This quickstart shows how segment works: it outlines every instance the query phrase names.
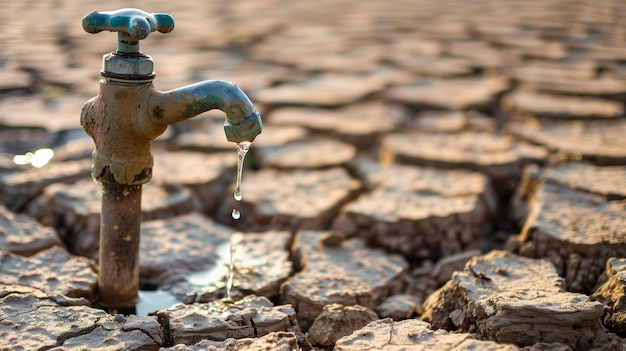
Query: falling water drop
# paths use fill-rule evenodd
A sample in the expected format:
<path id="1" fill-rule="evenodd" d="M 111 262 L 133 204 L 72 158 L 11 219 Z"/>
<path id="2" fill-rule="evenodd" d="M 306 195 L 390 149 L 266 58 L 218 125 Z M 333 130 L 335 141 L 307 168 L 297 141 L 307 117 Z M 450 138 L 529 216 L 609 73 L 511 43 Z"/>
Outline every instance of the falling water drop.
<path id="1" fill-rule="evenodd" d="M 232 218 L 236 220 L 240 218 L 241 216 L 240 212 L 236 209 L 233 209 L 233 210 L 231 214 Z"/>

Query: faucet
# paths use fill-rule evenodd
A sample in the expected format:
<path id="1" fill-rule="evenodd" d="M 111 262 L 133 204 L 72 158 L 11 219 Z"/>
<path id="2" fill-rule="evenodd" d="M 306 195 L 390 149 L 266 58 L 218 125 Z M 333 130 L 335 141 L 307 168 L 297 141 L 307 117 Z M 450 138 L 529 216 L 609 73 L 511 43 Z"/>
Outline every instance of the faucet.
<path id="1" fill-rule="evenodd" d="M 226 81 L 210 80 L 163 92 L 156 90 L 152 82 L 155 78 L 153 59 L 139 51 L 139 41 L 146 38 L 152 32 L 168 33 L 174 29 L 174 18 L 167 13 L 148 13 L 138 9 L 126 8 L 113 11 L 88 13 L 82 20 L 84 31 L 94 34 L 103 31 L 118 32 L 117 50 L 103 56 L 99 95 L 86 102 L 82 109 L 80 122 L 85 131 L 96 142 L 93 156 L 92 177 L 102 183 L 102 210 L 100 228 L 99 274 L 98 281 L 99 303 L 105 307 L 120 309 L 131 309 L 135 306 L 138 295 L 139 277 L 139 256 L 141 209 L 141 189 L 152 177 L 153 158 L 151 152 L 151 141 L 163 133 L 169 124 L 185 120 L 212 109 L 219 109 L 226 114 L 224 128 L 227 140 L 237 143 L 253 141 L 263 128 L 261 118 L 246 95 L 235 85 Z"/>

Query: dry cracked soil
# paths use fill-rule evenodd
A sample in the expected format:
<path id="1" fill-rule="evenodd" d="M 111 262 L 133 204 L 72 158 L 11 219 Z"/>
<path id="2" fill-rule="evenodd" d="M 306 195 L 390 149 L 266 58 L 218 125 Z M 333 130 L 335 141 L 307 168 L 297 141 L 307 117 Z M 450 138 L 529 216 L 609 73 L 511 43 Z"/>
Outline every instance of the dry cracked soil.
<path id="1" fill-rule="evenodd" d="M 98 93 L 102 55 L 115 49 L 115 33 L 87 34 L 80 23 L 88 12 L 139 6 L 131 1 L 51 0 L 32 2 L 0 0 L 0 289 L 0 350 L 456 350 L 595 351 L 626 350 L 626 26 L 626 3 L 618 0 L 497 0 L 283 1 L 277 0 L 144 2 L 141 10 L 173 15 L 177 28 L 169 34 L 152 33 L 140 46 L 155 61 L 155 89 L 165 91 L 207 79 L 231 80 L 245 91 L 263 117 L 264 129 L 251 146 L 243 175 L 242 202 L 235 201 L 236 147 L 223 136 L 224 114 L 218 109 L 170 126 L 152 145 L 154 160 L 152 181 L 143 187 L 139 302 L 133 312 L 99 308 L 98 261 L 102 191 L 90 174 L 94 144 L 80 126 L 81 105 Z M 236 221 L 231 215 L 233 208 L 242 214 Z"/>

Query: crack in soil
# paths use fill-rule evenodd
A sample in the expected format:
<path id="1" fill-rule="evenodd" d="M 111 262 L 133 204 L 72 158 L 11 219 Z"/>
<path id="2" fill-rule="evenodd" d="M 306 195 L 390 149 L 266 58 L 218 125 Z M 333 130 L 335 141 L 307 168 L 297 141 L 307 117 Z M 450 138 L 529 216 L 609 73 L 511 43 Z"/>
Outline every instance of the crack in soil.
<path id="1" fill-rule="evenodd" d="M 124 323 L 122 327 L 122 330 L 125 331 L 139 331 L 144 334 L 149 338 L 156 344 L 154 345 L 163 346 L 161 342 L 159 342 L 156 340 L 155 339 L 149 331 L 143 329 L 138 327 L 130 328 L 126 328 L 126 323 Z M 163 328 L 163 327 L 159 322 L 159 324 L 161 327 L 162 330 Z M 165 339 L 162 341 L 165 342 Z"/>
<path id="2" fill-rule="evenodd" d="M 461 345 L 467 341 L 471 337 L 468 335 L 463 338 L 457 343 L 450 347 L 450 350 L 454 350 Z"/>
<path id="3" fill-rule="evenodd" d="M 40 308 L 46 306 L 34 306 L 31 304 L 32 305 L 28 305 L 33 309 L 29 309 L 28 311 L 14 311 L 14 313 L 5 317 L 6 318 L 0 318 L 0 321 L 4 321 L 4 320 L 18 316 L 27 314 L 39 309 Z M 0 298 L 3 298 L 14 294 L 26 296 L 31 296 L 35 298 L 37 301 L 46 300 L 54 302 L 54 301 L 49 298 L 51 297 L 39 298 L 29 294 L 25 294 L 24 292 L 8 292 L 7 294 L 1 297 Z"/>
<path id="4" fill-rule="evenodd" d="M 254 317 L 253 317 L 251 318 L 250 319 L 250 323 L 253 328 L 254 339 L 255 337 L 256 339 L 259 335 L 258 336 L 258 331 L 256 326 L 253 320 Z"/>
<path id="5" fill-rule="evenodd" d="M 158 313 L 157 316 L 157 321 L 160 325 L 163 333 L 163 347 L 169 347 L 174 346 L 173 336 L 171 332 L 169 316 L 166 314 L 162 313 Z"/>
<path id="6" fill-rule="evenodd" d="M 70 331 L 65 333 L 60 334 L 57 338 L 56 345 L 44 348 L 40 350 L 45 350 L 50 349 L 54 347 L 61 347 L 67 340 L 88 334 L 92 332 L 101 326 L 98 324 L 99 318 L 94 324 L 86 328 L 74 332 Z"/>
<path id="7" fill-rule="evenodd" d="M 3 283 L 0 283 L 0 286 L 4 285 L 9 287 L 14 286 L 20 286 L 39 291 L 44 294 L 45 294 L 50 297 L 50 294 L 46 292 L 43 288 L 40 288 L 16 282 L 16 283 L 7 284 Z M 15 291 L 4 291 L 0 292 L 0 298 L 3 298 L 9 295 L 14 293 L 21 294 L 25 294 L 25 292 Z"/>

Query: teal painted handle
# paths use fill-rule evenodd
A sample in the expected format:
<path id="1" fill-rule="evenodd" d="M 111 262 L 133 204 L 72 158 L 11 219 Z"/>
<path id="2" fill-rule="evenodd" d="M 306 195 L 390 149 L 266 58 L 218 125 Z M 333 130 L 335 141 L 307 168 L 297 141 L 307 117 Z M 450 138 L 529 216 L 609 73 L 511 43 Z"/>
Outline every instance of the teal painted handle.
<path id="1" fill-rule="evenodd" d="M 166 33 L 171 32 L 174 28 L 174 18 L 168 14 L 160 13 L 148 13 L 138 9 L 130 8 L 126 8 L 113 11 L 100 12 L 94 11 L 86 15 L 82 20 L 83 27 L 86 32 L 94 34 L 103 31 L 113 31 L 118 32 L 118 51 L 126 53 L 134 53 L 139 52 L 139 46 L 138 41 L 146 38 L 151 32 L 158 31 L 162 33 Z"/>

